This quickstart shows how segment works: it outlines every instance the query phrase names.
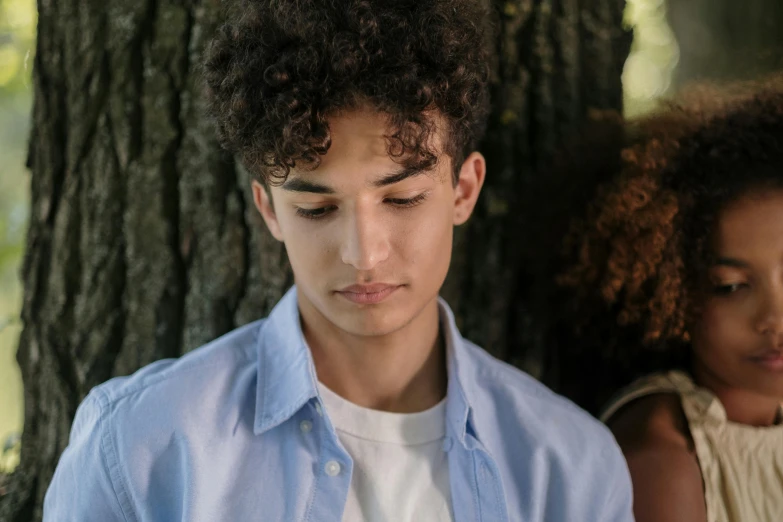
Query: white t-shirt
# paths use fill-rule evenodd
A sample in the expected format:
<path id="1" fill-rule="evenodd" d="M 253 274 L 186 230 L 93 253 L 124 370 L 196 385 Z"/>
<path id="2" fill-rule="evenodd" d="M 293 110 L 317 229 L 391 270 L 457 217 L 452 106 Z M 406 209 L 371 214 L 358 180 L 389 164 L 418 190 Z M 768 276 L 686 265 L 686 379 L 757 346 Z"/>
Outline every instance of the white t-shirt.
<path id="1" fill-rule="evenodd" d="M 341 442 L 353 459 L 354 467 L 343 517 L 343 522 L 453 522 L 447 454 L 444 450 L 446 399 L 429 410 L 412 414 L 391 413 L 364 408 L 349 402 L 319 383 L 319 392 Z"/>

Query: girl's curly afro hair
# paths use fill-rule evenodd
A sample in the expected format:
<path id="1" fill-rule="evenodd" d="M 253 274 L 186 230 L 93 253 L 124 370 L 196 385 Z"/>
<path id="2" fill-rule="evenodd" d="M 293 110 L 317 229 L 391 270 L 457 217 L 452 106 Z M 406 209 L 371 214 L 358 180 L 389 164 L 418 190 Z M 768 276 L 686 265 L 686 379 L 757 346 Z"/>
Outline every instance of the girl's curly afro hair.
<path id="1" fill-rule="evenodd" d="M 618 118 L 610 123 L 616 130 L 604 134 L 612 139 L 601 142 L 562 174 L 564 178 L 591 176 L 599 180 L 598 188 L 565 237 L 556 270 L 559 289 L 555 294 L 548 329 L 560 373 L 557 385 L 560 391 L 595 413 L 617 388 L 646 373 L 677 367 L 688 370 L 690 359 L 690 328 L 698 317 L 708 267 L 713 265 L 712 239 L 723 208 L 752 191 L 783 189 L 783 77 L 773 77 L 764 81 L 722 87 L 705 85 L 692 87 L 652 116 L 627 123 Z M 591 156 L 603 157 L 604 161 L 591 161 Z M 590 174 L 594 169 L 603 169 L 600 174 Z"/>
<path id="2" fill-rule="evenodd" d="M 632 143 L 622 151 L 620 177 L 600 191 L 586 218 L 574 227 L 566 242 L 566 248 L 575 258 L 575 263 L 561 276 L 560 283 L 575 288 L 583 296 L 592 293 L 608 304 L 615 305 L 619 324 L 642 324 L 645 344 L 671 341 L 688 341 L 689 324 L 697 312 L 706 268 L 712 264 L 711 238 L 721 211 L 730 203 L 753 190 L 783 187 L 783 79 L 776 78 L 763 83 L 722 93 L 705 87 L 692 92 L 678 105 L 669 105 L 668 111 L 630 127 Z"/>

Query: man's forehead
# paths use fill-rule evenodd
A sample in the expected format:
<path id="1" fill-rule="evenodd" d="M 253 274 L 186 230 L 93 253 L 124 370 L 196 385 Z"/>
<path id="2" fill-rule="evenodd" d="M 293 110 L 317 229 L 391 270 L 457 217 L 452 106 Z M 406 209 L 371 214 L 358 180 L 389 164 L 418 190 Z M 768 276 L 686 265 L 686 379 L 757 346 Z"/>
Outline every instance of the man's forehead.
<path id="1" fill-rule="evenodd" d="M 432 168 L 422 169 L 416 165 L 416 158 L 411 154 L 395 155 L 395 139 L 390 137 L 395 130 L 390 126 L 388 115 L 367 108 L 338 113 L 328 118 L 331 141 L 330 147 L 324 156 L 320 156 L 317 166 L 302 164 L 294 166 L 282 186 L 285 190 L 297 192 L 308 192 L 322 194 L 331 194 L 336 192 L 334 185 L 339 183 L 349 176 L 361 179 L 365 185 L 376 188 L 392 185 L 423 174 L 436 175 L 440 161 L 436 161 Z M 427 146 L 429 150 L 438 157 L 441 153 L 438 148 Z M 434 137 L 430 143 L 438 141 Z"/>
<path id="2" fill-rule="evenodd" d="M 443 118 L 434 113 L 424 115 L 424 122 L 429 132 L 421 133 L 421 127 L 417 124 L 411 124 L 410 129 L 401 129 L 393 125 L 389 115 L 371 108 L 363 108 L 340 112 L 327 118 L 332 142 L 329 152 L 346 149 L 369 158 L 388 158 L 390 146 L 396 145 L 394 136 L 400 136 L 409 131 L 411 137 L 424 138 L 427 142 L 418 144 L 436 153 L 441 150 L 445 136 L 445 122 Z M 329 161 L 334 154 L 327 153 L 324 161 Z M 399 161 L 400 157 L 394 160 Z"/>
<path id="3" fill-rule="evenodd" d="M 375 113 L 363 112 L 361 113 L 352 113 L 342 116 L 337 116 L 329 120 L 331 143 L 327 153 L 321 157 L 321 162 L 317 170 L 328 171 L 333 168 L 341 169 L 347 162 L 356 165 L 365 165 L 369 168 L 387 171 L 394 168 L 396 162 L 390 155 L 390 143 L 389 136 L 394 133 L 388 124 L 388 119 Z"/>

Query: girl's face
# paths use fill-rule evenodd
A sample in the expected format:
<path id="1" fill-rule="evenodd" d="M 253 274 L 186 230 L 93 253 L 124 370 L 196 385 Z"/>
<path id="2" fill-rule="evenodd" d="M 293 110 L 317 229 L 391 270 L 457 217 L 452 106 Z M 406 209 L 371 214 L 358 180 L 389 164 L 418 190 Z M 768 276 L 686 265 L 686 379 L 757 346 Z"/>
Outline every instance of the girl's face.
<path id="1" fill-rule="evenodd" d="M 696 364 L 706 371 L 723 386 L 750 391 L 770 398 L 783 399 L 783 190 L 750 194 L 729 205 L 720 216 L 714 236 L 715 264 L 709 268 L 708 286 L 701 317 L 692 332 L 693 346 Z"/>

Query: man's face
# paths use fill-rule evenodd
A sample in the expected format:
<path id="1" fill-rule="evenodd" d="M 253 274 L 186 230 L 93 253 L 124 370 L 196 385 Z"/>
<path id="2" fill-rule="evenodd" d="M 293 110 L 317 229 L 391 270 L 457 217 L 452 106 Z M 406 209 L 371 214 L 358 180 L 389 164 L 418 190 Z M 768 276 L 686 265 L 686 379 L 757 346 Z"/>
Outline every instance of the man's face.
<path id="1" fill-rule="evenodd" d="M 448 271 L 452 248 L 453 226 L 465 222 L 472 211 L 484 177 L 484 159 L 476 152 L 462 165 L 459 182 L 454 183 L 452 163 L 447 156 L 441 156 L 437 166 L 428 172 L 411 171 L 389 157 L 385 135 L 389 133 L 384 115 L 370 111 L 354 111 L 330 119 L 331 147 L 316 170 L 293 169 L 283 186 L 271 186 L 268 195 L 258 182 L 253 186 L 256 203 L 273 235 L 285 244 L 296 281 L 301 308 L 312 310 L 343 331 L 358 336 L 381 336 L 395 332 L 408 324 L 436 299 Z M 439 150 L 442 136 L 436 135 L 433 142 L 435 151 Z"/>

